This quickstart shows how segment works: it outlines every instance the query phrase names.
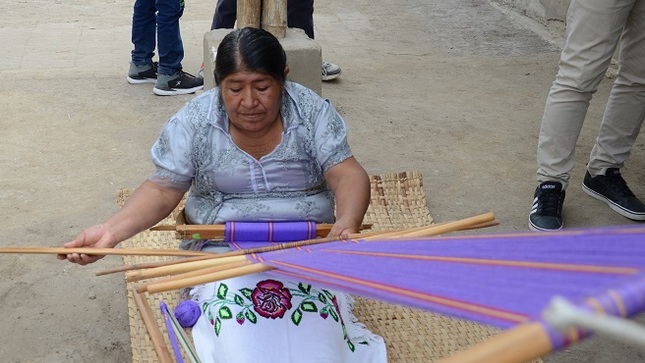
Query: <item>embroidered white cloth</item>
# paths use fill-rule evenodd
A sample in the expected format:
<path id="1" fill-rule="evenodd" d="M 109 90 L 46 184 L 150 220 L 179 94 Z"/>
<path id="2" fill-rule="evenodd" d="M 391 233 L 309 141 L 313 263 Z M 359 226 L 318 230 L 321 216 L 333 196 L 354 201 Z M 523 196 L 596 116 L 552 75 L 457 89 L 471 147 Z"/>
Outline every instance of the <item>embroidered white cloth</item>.
<path id="1" fill-rule="evenodd" d="M 220 281 L 199 286 L 191 291 L 192 298 L 202 306 L 202 314 L 192 331 L 196 351 L 202 363 L 387 363 L 386 347 L 383 339 L 358 322 L 351 311 L 353 301 L 350 295 L 298 282 L 281 281 L 267 272 Z"/>

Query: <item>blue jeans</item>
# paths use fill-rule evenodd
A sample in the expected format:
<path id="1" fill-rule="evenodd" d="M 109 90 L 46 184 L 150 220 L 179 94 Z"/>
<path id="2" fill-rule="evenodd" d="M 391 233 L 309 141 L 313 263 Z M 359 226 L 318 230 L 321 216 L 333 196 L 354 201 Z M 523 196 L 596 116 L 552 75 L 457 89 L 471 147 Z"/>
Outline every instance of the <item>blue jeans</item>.
<path id="1" fill-rule="evenodd" d="M 184 10 L 184 0 L 135 0 L 132 22 L 132 41 L 134 48 L 131 53 L 132 63 L 137 66 L 143 66 L 152 62 L 155 47 L 157 47 L 159 61 L 158 74 L 171 75 L 182 69 L 181 62 L 184 56 L 184 51 L 180 31 L 179 20 Z"/>
<path id="2" fill-rule="evenodd" d="M 303 29 L 310 39 L 314 39 L 314 26 L 313 22 L 314 0 L 287 0 L 287 17 L 288 27 L 293 28 L 298 28 Z M 211 29 L 228 28 L 233 28 L 237 17 L 237 0 L 218 0 L 212 24 Z"/>

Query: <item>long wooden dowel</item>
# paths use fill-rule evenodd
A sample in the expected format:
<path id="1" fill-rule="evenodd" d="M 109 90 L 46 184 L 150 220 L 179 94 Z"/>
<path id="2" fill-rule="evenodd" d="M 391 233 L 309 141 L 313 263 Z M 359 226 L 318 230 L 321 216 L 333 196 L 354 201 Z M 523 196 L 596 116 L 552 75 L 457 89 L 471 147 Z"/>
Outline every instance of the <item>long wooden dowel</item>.
<path id="1" fill-rule="evenodd" d="M 429 237 L 429 235 L 436 235 L 463 230 L 479 224 L 490 222 L 495 220 L 495 214 L 491 212 L 487 213 L 460 220 L 440 224 L 428 227 L 428 228 L 401 234 L 399 238 Z"/>
<path id="2" fill-rule="evenodd" d="M 224 237 L 226 232 L 225 225 L 220 224 L 216 225 L 198 225 L 184 224 L 182 225 L 160 225 L 150 228 L 151 231 L 173 231 L 179 234 L 184 239 L 203 239 L 220 238 Z M 316 224 L 316 236 L 321 237 L 327 236 L 333 226 L 332 224 Z M 373 226 L 370 224 L 362 224 L 359 229 L 362 230 L 369 229 Z"/>
<path id="3" fill-rule="evenodd" d="M 180 289 L 186 287 L 195 286 L 215 281 L 219 281 L 231 278 L 267 271 L 273 268 L 263 264 L 257 263 L 224 271 L 212 273 L 213 274 L 206 274 L 190 278 L 167 282 L 155 283 L 151 283 L 147 285 L 147 291 L 150 293 L 155 293 Z"/>
<path id="4" fill-rule="evenodd" d="M 539 323 L 526 323 L 499 334 L 489 339 L 470 348 L 439 361 L 436 363 L 523 363 L 550 353 L 553 349 L 552 344 L 548 335 L 543 326 Z"/>
<path id="5" fill-rule="evenodd" d="M 140 280 L 164 276 L 192 271 L 224 264 L 241 261 L 246 261 L 246 256 L 229 256 L 231 257 L 215 258 L 172 265 L 145 270 L 135 271 L 130 271 L 126 272 L 126 281 L 131 282 L 140 281 Z"/>
<path id="6" fill-rule="evenodd" d="M 173 361 L 166 345 L 162 334 L 157 324 L 150 306 L 144 296 L 136 291 L 135 289 L 132 289 L 133 298 L 138 308 L 147 331 L 150 337 L 155 350 L 161 363 L 172 363 Z"/>
<path id="7" fill-rule="evenodd" d="M 113 268 L 106 269 L 98 271 L 94 275 L 99 276 L 115 273 L 141 269 L 146 269 L 165 266 L 180 263 L 190 262 L 203 260 L 208 259 L 213 257 L 211 256 L 195 256 L 191 257 L 186 257 L 179 259 L 167 261 L 152 262 L 118 266 Z"/>
<path id="8" fill-rule="evenodd" d="M 158 279 L 148 283 L 137 284 L 136 288 L 138 292 L 142 293 L 147 291 L 147 286 L 150 284 L 167 282 L 180 280 L 217 272 L 231 269 L 253 264 L 253 262 L 249 260 L 239 261 L 233 262 L 211 267 L 187 272 Z"/>
<path id="9" fill-rule="evenodd" d="M 76 253 L 90 255 L 134 255 L 157 256 L 210 256 L 214 255 L 213 253 L 198 251 L 193 251 L 173 249 L 140 249 L 118 248 L 75 248 L 53 247 L 6 247 L 0 249 L 0 254 L 4 253 L 19 254 L 65 254 Z"/>

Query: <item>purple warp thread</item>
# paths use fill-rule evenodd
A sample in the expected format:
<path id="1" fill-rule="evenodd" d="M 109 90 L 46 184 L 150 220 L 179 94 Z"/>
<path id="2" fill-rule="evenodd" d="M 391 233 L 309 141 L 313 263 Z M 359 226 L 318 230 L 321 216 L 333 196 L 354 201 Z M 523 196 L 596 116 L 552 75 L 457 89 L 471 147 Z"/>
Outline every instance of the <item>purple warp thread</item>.
<path id="1" fill-rule="evenodd" d="M 184 300 L 179 303 L 175 309 L 174 313 L 176 318 L 180 325 L 184 328 L 190 328 L 194 326 L 198 320 L 201 314 L 199 304 L 192 300 Z"/>

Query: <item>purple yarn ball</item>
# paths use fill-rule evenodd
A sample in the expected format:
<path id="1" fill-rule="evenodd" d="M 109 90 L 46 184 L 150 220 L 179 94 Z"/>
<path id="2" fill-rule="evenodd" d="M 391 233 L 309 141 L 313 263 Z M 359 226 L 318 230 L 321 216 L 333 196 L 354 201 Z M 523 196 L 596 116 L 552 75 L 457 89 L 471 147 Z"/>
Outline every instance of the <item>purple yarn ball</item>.
<path id="1" fill-rule="evenodd" d="M 184 328 L 190 328 L 194 326 L 198 320 L 201 314 L 199 304 L 192 300 L 184 300 L 179 303 L 175 309 L 174 313 L 176 318 L 180 325 Z"/>

